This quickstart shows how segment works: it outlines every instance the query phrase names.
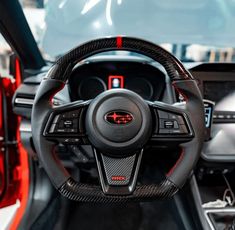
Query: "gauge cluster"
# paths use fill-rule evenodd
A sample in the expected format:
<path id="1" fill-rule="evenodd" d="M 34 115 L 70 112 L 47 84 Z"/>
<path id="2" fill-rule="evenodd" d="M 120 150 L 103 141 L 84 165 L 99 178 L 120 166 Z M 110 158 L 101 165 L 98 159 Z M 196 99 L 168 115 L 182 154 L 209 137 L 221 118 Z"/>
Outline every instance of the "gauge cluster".
<path id="1" fill-rule="evenodd" d="M 89 76 L 82 79 L 81 79 L 80 83 L 78 86 L 78 95 L 79 99 L 86 100 L 94 98 L 98 95 L 108 89 L 105 83 L 102 79 L 102 78 L 95 76 Z"/>
<path id="2" fill-rule="evenodd" d="M 150 101 L 159 100 L 163 93 L 165 86 L 165 74 L 157 68 L 152 65 L 145 63 L 141 62 L 125 61 L 98 61 L 96 62 L 89 62 L 79 66 L 73 70 L 72 74 L 69 81 L 70 95 L 72 100 L 84 100 L 93 99 L 101 93 L 107 90 L 117 88 L 123 88 L 131 90 L 135 92 L 145 99 Z"/>

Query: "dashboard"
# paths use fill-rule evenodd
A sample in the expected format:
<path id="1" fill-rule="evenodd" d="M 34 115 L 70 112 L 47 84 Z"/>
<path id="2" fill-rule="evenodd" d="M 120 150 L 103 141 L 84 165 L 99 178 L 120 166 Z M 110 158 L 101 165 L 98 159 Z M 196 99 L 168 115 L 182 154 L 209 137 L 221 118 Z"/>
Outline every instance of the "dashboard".
<path id="1" fill-rule="evenodd" d="M 202 152 L 202 156 L 207 160 L 212 161 L 235 161 L 235 93 L 235 66 L 232 64 L 203 64 L 192 69 L 191 68 L 191 72 L 198 82 L 198 85 L 204 99 L 208 100 L 214 103 L 214 107 L 211 112 L 212 119 L 211 123 L 211 136 L 204 144 Z M 209 110 L 205 110 L 206 116 L 208 111 Z"/>
<path id="2" fill-rule="evenodd" d="M 75 68 L 72 74 L 68 83 L 71 97 L 72 100 L 86 100 L 94 98 L 98 95 L 106 90 L 117 88 L 123 88 L 131 90 L 137 93 L 145 99 L 152 101 L 156 100 L 160 100 L 164 91 L 165 87 L 165 74 L 157 68 L 145 62 L 121 61 L 107 61 L 89 62 Z"/>
<path id="3" fill-rule="evenodd" d="M 62 91 L 55 95 L 54 100 L 54 104 L 58 105 L 71 102 L 71 101 L 92 99 L 102 92 L 114 88 L 125 88 L 133 91 L 137 93 L 147 100 L 154 101 L 162 101 L 168 103 L 172 103 L 181 101 L 180 97 L 171 86 L 168 77 L 159 64 L 142 58 L 131 57 L 127 58 L 123 56 L 119 58 L 110 57 L 105 58 L 101 56 L 93 59 L 89 59 L 84 62 L 77 64 L 73 70 L 71 77 Z M 206 139 L 202 151 L 202 156 L 206 161 L 219 162 L 228 162 L 235 161 L 235 70 L 235 64 L 231 64 L 207 63 L 203 64 L 197 63 L 183 63 L 197 81 L 203 98 L 213 103 L 213 107 L 205 107 L 206 115 L 210 110 L 211 116 L 211 121 L 208 127 L 210 130 L 210 138 Z M 48 71 L 49 67 L 46 70 L 26 79 L 22 85 L 18 88 L 13 99 L 13 108 L 15 113 L 23 117 L 21 127 L 21 134 L 29 139 L 31 135 L 30 128 L 30 118 L 34 97 L 41 81 Z M 24 145 L 30 146 L 30 142 Z"/>
<path id="4" fill-rule="evenodd" d="M 229 160 L 235 160 L 235 84 L 235 72 L 231 70 L 228 71 L 227 65 L 217 64 L 213 64 L 213 70 L 210 69 L 211 64 L 202 64 L 189 69 L 198 83 L 199 88 L 205 101 L 205 117 L 206 121 L 205 134 L 205 142 L 201 156 L 210 161 Z M 164 101 L 163 95 L 166 90 L 166 74 L 159 68 L 150 64 L 149 62 L 137 61 L 105 60 L 107 61 L 97 60 L 93 62 L 90 61 L 77 66 L 73 71 L 68 84 L 70 95 L 72 101 L 79 100 L 86 100 L 94 98 L 105 90 L 116 88 L 125 88 L 134 91 L 147 100 L 154 101 Z M 176 97 L 173 101 L 177 101 Z M 226 142 L 226 149 L 224 144 Z"/>
<path id="5" fill-rule="evenodd" d="M 215 103 L 213 119 L 213 123 L 224 123 L 226 122 L 231 123 L 235 123 L 235 102 L 234 104 L 235 98 L 235 73 L 227 72 L 197 72 L 195 75 L 198 81 L 200 89 L 203 95 L 203 98 L 214 102 Z"/>

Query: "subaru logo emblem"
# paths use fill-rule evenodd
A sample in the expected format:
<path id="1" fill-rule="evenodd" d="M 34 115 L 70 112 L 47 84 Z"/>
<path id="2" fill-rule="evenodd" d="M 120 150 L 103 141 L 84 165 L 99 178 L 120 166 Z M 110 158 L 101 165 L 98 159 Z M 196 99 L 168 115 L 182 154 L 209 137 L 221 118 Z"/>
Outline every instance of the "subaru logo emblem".
<path id="1" fill-rule="evenodd" d="M 109 123 L 119 125 L 124 125 L 129 123 L 133 121 L 133 115 L 131 113 L 123 111 L 114 111 L 107 113 L 105 116 L 105 120 Z"/>

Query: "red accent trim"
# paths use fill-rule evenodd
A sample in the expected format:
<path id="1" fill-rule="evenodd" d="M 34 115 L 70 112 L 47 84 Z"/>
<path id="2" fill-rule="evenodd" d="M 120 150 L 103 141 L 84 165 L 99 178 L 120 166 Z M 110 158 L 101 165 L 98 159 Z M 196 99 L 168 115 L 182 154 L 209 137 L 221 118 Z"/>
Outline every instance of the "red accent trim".
<path id="1" fill-rule="evenodd" d="M 20 142 L 18 148 L 19 146 L 20 160 L 21 175 L 20 194 L 20 198 L 19 196 L 20 202 L 20 206 L 17 211 L 12 222 L 11 223 L 9 230 L 14 230 L 18 229 L 18 227 L 25 213 L 27 206 L 28 199 L 29 193 L 29 185 L 30 181 L 29 176 L 28 154 L 25 149 L 24 149 L 22 144 L 20 141 L 20 133 L 18 128 L 17 135 L 17 140 Z"/>
<path id="2" fill-rule="evenodd" d="M 133 120 L 133 116 L 131 114 L 123 112 L 111 112 L 109 113 L 105 116 L 105 117 L 107 121 L 113 124 L 125 124 L 129 123 Z"/>
<path id="3" fill-rule="evenodd" d="M 5 167 L 4 160 L 5 162 L 5 156 L 4 152 L 0 151 L 0 179 L 1 183 L 0 188 L 0 194 L 1 196 L 4 191 L 5 185 Z M 0 89 L 0 136 L 2 137 L 4 136 L 3 121 L 3 97 L 1 88 Z M 0 142 L 0 150 L 3 147 L 2 142 Z M 1 87 L 2 81 L 0 78 L 0 87 Z"/>
<path id="4" fill-rule="evenodd" d="M 116 39 L 116 45 L 118 49 L 124 48 L 123 47 L 123 40 L 121 36 L 118 36 Z"/>
<path id="5" fill-rule="evenodd" d="M 21 69 L 20 62 L 18 58 L 16 58 L 15 61 L 15 80 L 16 82 L 15 83 L 17 87 L 21 84 Z"/>
<path id="6" fill-rule="evenodd" d="M 176 162 L 166 175 L 167 175 L 167 177 L 171 176 L 172 175 L 174 171 L 180 163 L 182 160 L 184 156 L 185 151 L 184 151 L 183 147 L 180 154 L 180 156 Z"/>
<path id="7" fill-rule="evenodd" d="M 59 88 L 54 91 L 50 97 L 49 102 L 52 107 L 53 105 L 53 101 L 52 101 L 55 95 L 64 88 L 65 84 L 66 83 L 60 83 L 62 84 Z"/>
<path id="8" fill-rule="evenodd" d="M 17 172 L 20 167 L 20 159 L 19 161 L 20 154 L 18 153 L 18 149 L 12 146 L 8 146 L 8 162 L 5 166 L 6 157 L 5 150 L 1 148 L 3 146 L 3 142 L 0 142 L 0 176 L 1 183 L 0 188 L 0 194 L 2 198 L 0 202 L 0 208 L 15 204 L 16 200 L 19 199 L 20 193 L 20 186 L 21 178 L 17 177 Z M 4 137 L 4 129 L 5 129 L 3 121 L 3 107 L 2 101 L 4 96 L 7 104 L 6 110 L 7 108 L 7 127 L 6 127 L 11 134 L 12 138 L 16 139 L 16 135 L 18 122 L 17 118 L 12 112 L 12 103 L 11 105 L 13 95 L 15 90 L 15 86 L 9 78 L 0 78 L 0 97 L 1 103 L 0 101 L 1 106 L 0 111 L 1 115 L 0 116 L 1 121 L 0 128 L 0 135 Z M 21 172 L 20 175 L 21 177 Z"/>
<path id="9" fill-rule="evenodd" d="M 178 87 L 177 87 L 175 82 L 172 82 L 172 85 L 177 92 L 182 95 L 186 102 L 188 101 L 188 97 L 183 93 L 182 92 Z"/>
<path id="10" fill-rule="evenodd" d="M 19 127 L 21 119 L 18 116 L 17 123 L 18 123 L 17 128 L 16 135 L 16 139 L 18 142 L 19 161 L 19 165 L 16 169 L 15 174 L 15 176 L 21 176 L 19 192 L 19 196 L 18 198 L 20 201 L 20 206 L 17 210 L 13 219 L 9 227 L 9 230 L 14 230 L 18 229 L 18 227 L 25 213 L 27 206 L 28 199 L 29 193 L 29 185 L 30 181 L 29 176 L 29 171 L 28 154 L 26 150 L 24 148 L 21 142 Z M 17 57 L 15 63 L 15 90 L 21 83 L 22 78 L 21 74 L 21 70 L 20 61 Z"/>
<path id="11" fill-rule="evenodd" d="M 113 181 L 125 181 L 126 179 L 126 177 L 124 176 L 112 176 L 111 179 Z"/>
<path id="12" fill-rule="evenodd" d="M 118 88 L 124 88 L 124 76 L 118 75 L 110 75 L 108 79 L 108 89 L 112 89 L 112 83 L 113 79 L 119 79 L 120 81 L 120 87 Z"/>
<path id="13" fill-rule="evenodd" d="M 52 156 L 54 160 L 64 173 L 66 176 L 69 176 L 69 174 L 65 167 L 63 165 L 60 160 L 57 156 L 56 150 L 56 146 L 55 144 L 52 148 Z"/>

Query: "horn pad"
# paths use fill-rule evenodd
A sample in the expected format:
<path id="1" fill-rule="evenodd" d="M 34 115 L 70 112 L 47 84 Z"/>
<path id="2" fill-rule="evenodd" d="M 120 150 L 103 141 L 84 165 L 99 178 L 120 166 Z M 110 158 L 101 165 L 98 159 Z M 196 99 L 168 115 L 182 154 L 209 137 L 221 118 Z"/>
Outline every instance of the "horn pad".
<path id="1" fill-rule="evenodd" d="M 148 140 L 151 134 L 152 128 L 152 119 L 150 110 L 148 104 L 137 94 L 129 90 L 123 89 L 113 89 L 104 92 L 95 98 L 91 103 L 87 111 L 86 118 L 86 131 L 91 144 L 101 152 L 109 155 L 122 157 L 126 155 L 133 154 L 137 150 L 141 149 Z"/>

